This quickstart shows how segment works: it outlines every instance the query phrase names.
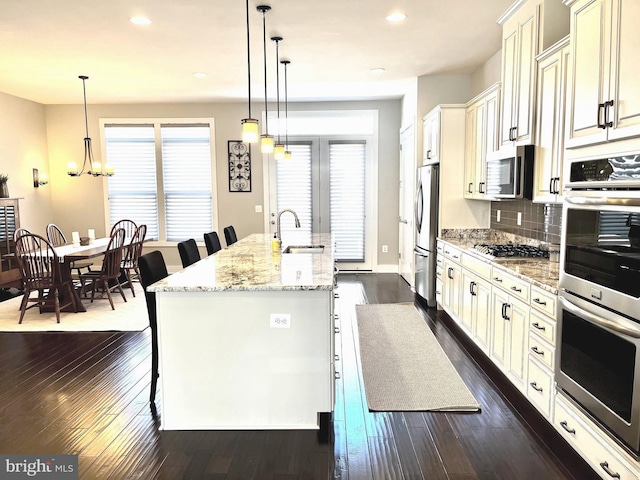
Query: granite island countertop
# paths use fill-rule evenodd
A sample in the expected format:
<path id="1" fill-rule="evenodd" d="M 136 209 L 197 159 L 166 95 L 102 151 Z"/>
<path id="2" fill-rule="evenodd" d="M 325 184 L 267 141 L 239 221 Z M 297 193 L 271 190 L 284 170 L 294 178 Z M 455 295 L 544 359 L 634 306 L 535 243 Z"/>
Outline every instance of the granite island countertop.
<path id="1" fill-rule="evenodd" d="M 527 281 L 553 294 L 558 294 L 559 263 L 551 262 L 546 258 L 503 258 L 499 257 L 491 258 L 473 249 L 474 245 L 481 243 L 507 243 L 511 241 L 515 243 L 525 243 L 534 244 L 520 238 L 513 238 L 500 235 L 496 238 L 494 231 L 484 231 L 471 231 L 467 234 L 461 234 L 447 235 L 438 239 L 446 242 L 459 249 L 510 274 Z"/>
<path id="2" fill-rule="evenodd" d="M 272 236 L 268 234 L 252 234 L 226 248 L 195 263 L 148 287 L 148 291 L 159 292 L 198 292 L 282 290 L 329 290 L 333 288 L 334 276 L 334 252 L 331 234 L 312 234 L 309 245 L 324 245 L 324 253 L 306 253 L 286 254 L 272 251 L 271 242 Z"/>

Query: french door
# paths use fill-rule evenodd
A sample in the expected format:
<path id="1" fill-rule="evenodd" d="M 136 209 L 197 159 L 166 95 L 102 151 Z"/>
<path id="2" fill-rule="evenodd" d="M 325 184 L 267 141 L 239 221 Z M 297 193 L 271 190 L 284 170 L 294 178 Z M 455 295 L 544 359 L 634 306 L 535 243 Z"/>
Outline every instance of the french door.
<path id="1" fill-rule="evenodd" d="M 374 237 L 371 212 L 372 194 L 370 139 L 360 137 L 324 136 L 320 137 L 297 137 L 288 143 L 292 156 L 291 160 L 276 160 L 270 157 L 268 162 L 269 194 L 269 227 L 272 234 L 277 230 L 278 213 L 286 209 L 295 210 L 300 222 L 300 228 L 295 228 L 294 216 L 287 211 L 280 216 L 281 236 L 284 244 L 309 244 L 312 233 L 332 233 L 337 244 L 336 257 L 340 270 L 372 270 L 375 247 L 370 239 Z"/>

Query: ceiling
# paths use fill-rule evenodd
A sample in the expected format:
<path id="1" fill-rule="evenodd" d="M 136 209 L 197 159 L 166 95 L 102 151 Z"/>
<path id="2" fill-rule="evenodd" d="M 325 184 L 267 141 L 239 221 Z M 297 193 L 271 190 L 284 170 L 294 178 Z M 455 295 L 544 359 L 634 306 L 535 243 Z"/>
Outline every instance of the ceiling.
<path id="1" fill-rule="evenodd" d="M 239 0 L 0 0 L 0 91 L 44 104 L 82 104 L 82 87 L 79 75 L 89 75 L 86 86 L 88 103 L 203 102 L 237 101 L 247 98 L 247 54 L 245 1 Z M 500 49 L 501 28 L 496 21 L 512 4 L 513 0 L 325 0 L 318 2 L 303 0 L 249 0 L 250 19 L 252 99 L 264 99 L 264 79 L 262 14 L 255 8 L 262 3 L 273 7 L 266 17 L 268 87 L 270 100 L 276 98 L 276 62 L 274 36 L 283 36 L 279 48 L 280 58 L 292 61 L 287 70 L 288 100 L 294 101 L 400 98 L 417 76 L 433 74 L 470 74 Z M 128 21 L 134 15 L 144 15 L 152 21 L 151 25 L 139 26 Z M 384 18 L 393 12 L 403 12 L 408 16 L 403 22 L 391 23 Z M 283 97 L 284 71 L 280 69 L 280 83 Z M 205 78 L 195 78 L 196 71 L 208 73 Z M 383 73 L 373 74 L 371 68 L 385 68 Z"/>

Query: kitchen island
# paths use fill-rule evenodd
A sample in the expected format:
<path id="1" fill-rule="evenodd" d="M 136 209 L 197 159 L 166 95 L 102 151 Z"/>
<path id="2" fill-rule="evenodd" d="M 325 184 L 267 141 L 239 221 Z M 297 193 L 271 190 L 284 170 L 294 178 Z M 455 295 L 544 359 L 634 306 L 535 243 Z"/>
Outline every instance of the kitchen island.
<path id="1" fill-rule="evenodd" d="M 319 429 L 320 413 L 332 412 L 334 401 L 334 324 L 333 309 L 334 263 L 333 243 L 329 234 L 314 235 L 310 243 L 325 246 L 310 253 L 273 253 L 269 234 L 253 234 L 149 287 L 149 291 L 156 291 L 161 395 L 161 428 L 167 430 L 224 429 Z"/>

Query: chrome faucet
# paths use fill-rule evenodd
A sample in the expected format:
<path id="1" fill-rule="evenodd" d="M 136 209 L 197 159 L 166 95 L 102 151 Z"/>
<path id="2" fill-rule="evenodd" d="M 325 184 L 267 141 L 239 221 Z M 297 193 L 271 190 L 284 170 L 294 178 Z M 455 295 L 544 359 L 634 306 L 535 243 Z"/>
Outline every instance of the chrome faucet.
<path id="1" fill-rule="evenodd" d="M 300 222 L 296 213 L 296 212 L 290 209 L 285 209 L 280 212 L 279 213 L 277 219 L 277 237 L 281 242 L 281 226 L 280 228 L 282 214 L 286 212 L 289 212 L 293 214 L 295 218 L 295 228 L 300 228 Z"/>

